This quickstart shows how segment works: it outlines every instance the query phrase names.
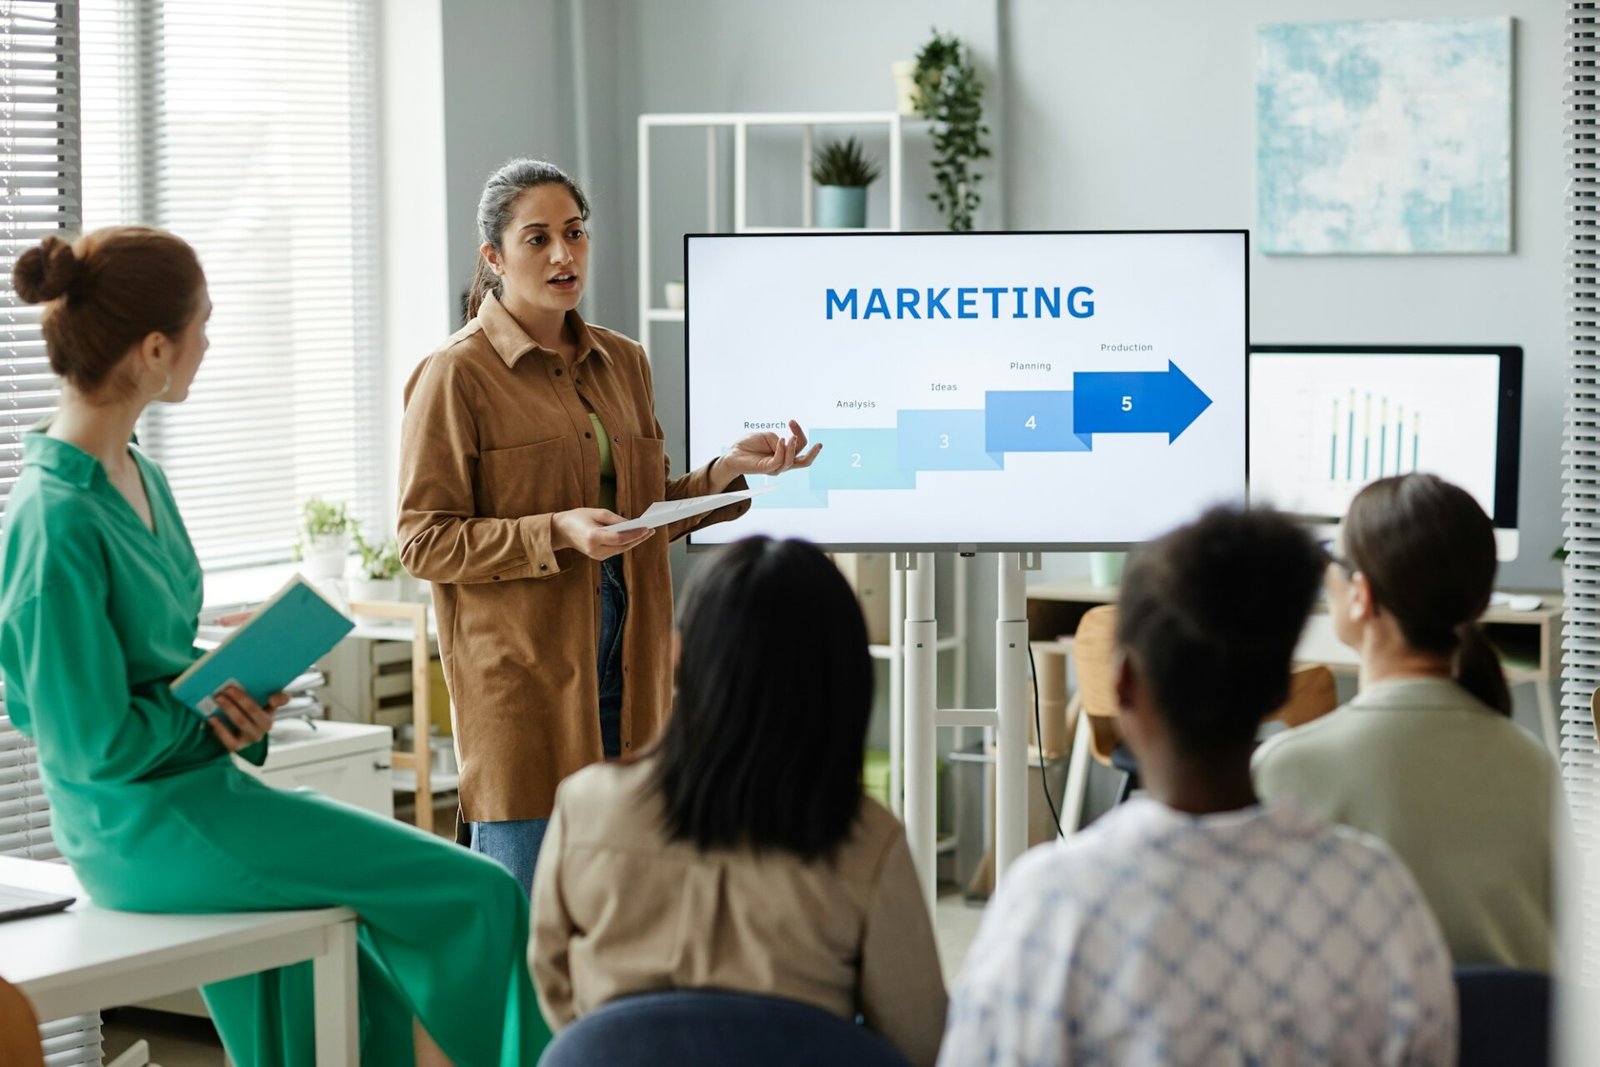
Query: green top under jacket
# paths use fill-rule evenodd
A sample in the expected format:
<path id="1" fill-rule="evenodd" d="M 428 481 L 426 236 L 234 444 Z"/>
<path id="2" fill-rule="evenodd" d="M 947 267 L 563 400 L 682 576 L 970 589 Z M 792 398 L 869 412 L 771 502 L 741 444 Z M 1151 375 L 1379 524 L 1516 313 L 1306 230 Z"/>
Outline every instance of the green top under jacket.
<path id="1" fill-rule="evenodd" d="M 1457 965 L 1494 964 L 1548 972 L 1552 965 L 1553 853 L 1558 808 L 1558 766 L 1540 742 L 1446 678 L 1416 678 L 1368 685 L 1353 701 L 1326 716 L 1275 736 L 1257 750 L 1252 768 L 1257 791 L 1266 800 L 1288 800 L 1333 822 L 1370 833 L 1386 842 L 1408 866 L 1435 913 Z"/>

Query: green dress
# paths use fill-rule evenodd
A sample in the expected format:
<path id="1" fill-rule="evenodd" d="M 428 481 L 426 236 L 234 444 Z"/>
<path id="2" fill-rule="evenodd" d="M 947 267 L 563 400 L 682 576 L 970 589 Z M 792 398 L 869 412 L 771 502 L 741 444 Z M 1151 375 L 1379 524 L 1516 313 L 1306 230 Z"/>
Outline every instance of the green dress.
<path id="1" fill-rule="evenodd" d="M 513 877 L 492 861 L 411 827 L 308 793 L 275 790 L 238 769 L 198 715 L 171 696 L 167 684 L 193 661 L 203 575 L 161 470 L 132 447 L 149 500 L 155 532 L 145 525 L 93 456 L 35 431 L 25 436 L 24 469 L 7 502 L 0 568 L 0 665 L 9 715 L 36 742 L 57 844 L 98 906 L 145 912 L 209 912 L 349 906 L 360 915 L 359 974 L 362 1064 L 391 1066 L 412 1063 L 412 1020 L 415 1016 L 459 1067 L 534 1064 L 549 1038 L 526 972 L 528 905 Z M 314 1063 L 312 971 L 310 962 L 206 986 L 202 991 L 231 1057 L 241 1066 Z M 258 765 L 266 758 L 266 740 L 242 754 Z"/>

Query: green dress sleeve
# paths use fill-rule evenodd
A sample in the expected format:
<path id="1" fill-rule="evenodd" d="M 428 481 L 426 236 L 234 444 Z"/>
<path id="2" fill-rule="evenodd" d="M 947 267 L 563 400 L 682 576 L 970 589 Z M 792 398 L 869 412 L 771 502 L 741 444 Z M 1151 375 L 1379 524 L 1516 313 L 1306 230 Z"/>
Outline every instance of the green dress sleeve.
<path id="1" fill-rule="evenodd" d="M 75 782 L 130 782 L 166 766 L 197 765 L 226 751 L 200 717 L 173 697 L 163 680 L 130 687 L 122 643 L 106 611 L 108 584 L 105 559 L 95 551 L 79 551 L 59 543 L 52 548 L 70 555 L 35 595 L 13 604 L 0 629 L 0 663 L 5 663 L 8 707 L 21 726 L 29 725 L 55 776 Z"/>

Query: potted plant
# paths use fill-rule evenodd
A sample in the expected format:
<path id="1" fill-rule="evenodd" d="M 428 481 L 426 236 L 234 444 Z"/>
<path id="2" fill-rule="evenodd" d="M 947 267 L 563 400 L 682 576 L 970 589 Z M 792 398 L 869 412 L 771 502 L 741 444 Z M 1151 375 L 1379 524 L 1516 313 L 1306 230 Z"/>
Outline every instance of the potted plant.
<path id="1" fill-rule="evenodd" d="M 981 139 L 990 130 L 982 121 L 982 100 L 984 88 L 958 37 L 940 34 L 935 28 L 933 37 L 917 55 L 915 77 L 917 112 L 934 123 L 932 134 L 936 191 L 928 195 L 944 216 L 951 232 L 972 230 L 973 216 L 981 200 L 976 188 L 983 176 L 971 168 L 975 162 L 992 155 Z"/>
<path id="2" fill-rule="evenodd" d="M 823 228 L 863 228 L 866 221 L 866 189 L 880 174 L 880 165 L 867 157 L 858 140 L 853 136 L 841 141 L 825 141 L 812 159 L 811 174 L 816 186 L 816 224 Z"/>
<path id="3" fill-rule="evenodd" d="M 359 576 L 351 581 L 351 600 L 384 600 L 391 601 L 403 599 L 401 585 L 402 570 L 397 539 L 390 538 L 377 545 L 370 544 L 357 530 L 353 535 L 360 562 Z"/>
<path id="4" fill-rule="evenodd" d="M 355 527 L 344 503 L 332 504 L 314 496 L 306 501 L 294 555 L 305 563 L 303 570 L 308 578 L 325 579 L 342 578 L 351 547 L 351 534 Z"/>

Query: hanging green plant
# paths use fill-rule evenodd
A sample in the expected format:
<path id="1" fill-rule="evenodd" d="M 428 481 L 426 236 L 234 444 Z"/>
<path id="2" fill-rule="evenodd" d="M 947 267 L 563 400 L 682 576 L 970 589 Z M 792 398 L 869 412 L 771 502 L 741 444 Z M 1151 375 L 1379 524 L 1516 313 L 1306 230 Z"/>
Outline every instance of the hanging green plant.
<path id="1" fill-rule="evenodd" d="M 932 39 L 922 48 L 916 59 L 914 104 L 919 114 L 932 121 L 936 191 L 928 195 L 944 216 L 950 231 L 970 231 L 981 200 L 977 187 L 983 176 L 972 167 L 975 162 L 992 155 L 981 139 L 990 130 L 982 121 L 983 86 L 958 37 L 939 33 L 935 27 Z"/>

